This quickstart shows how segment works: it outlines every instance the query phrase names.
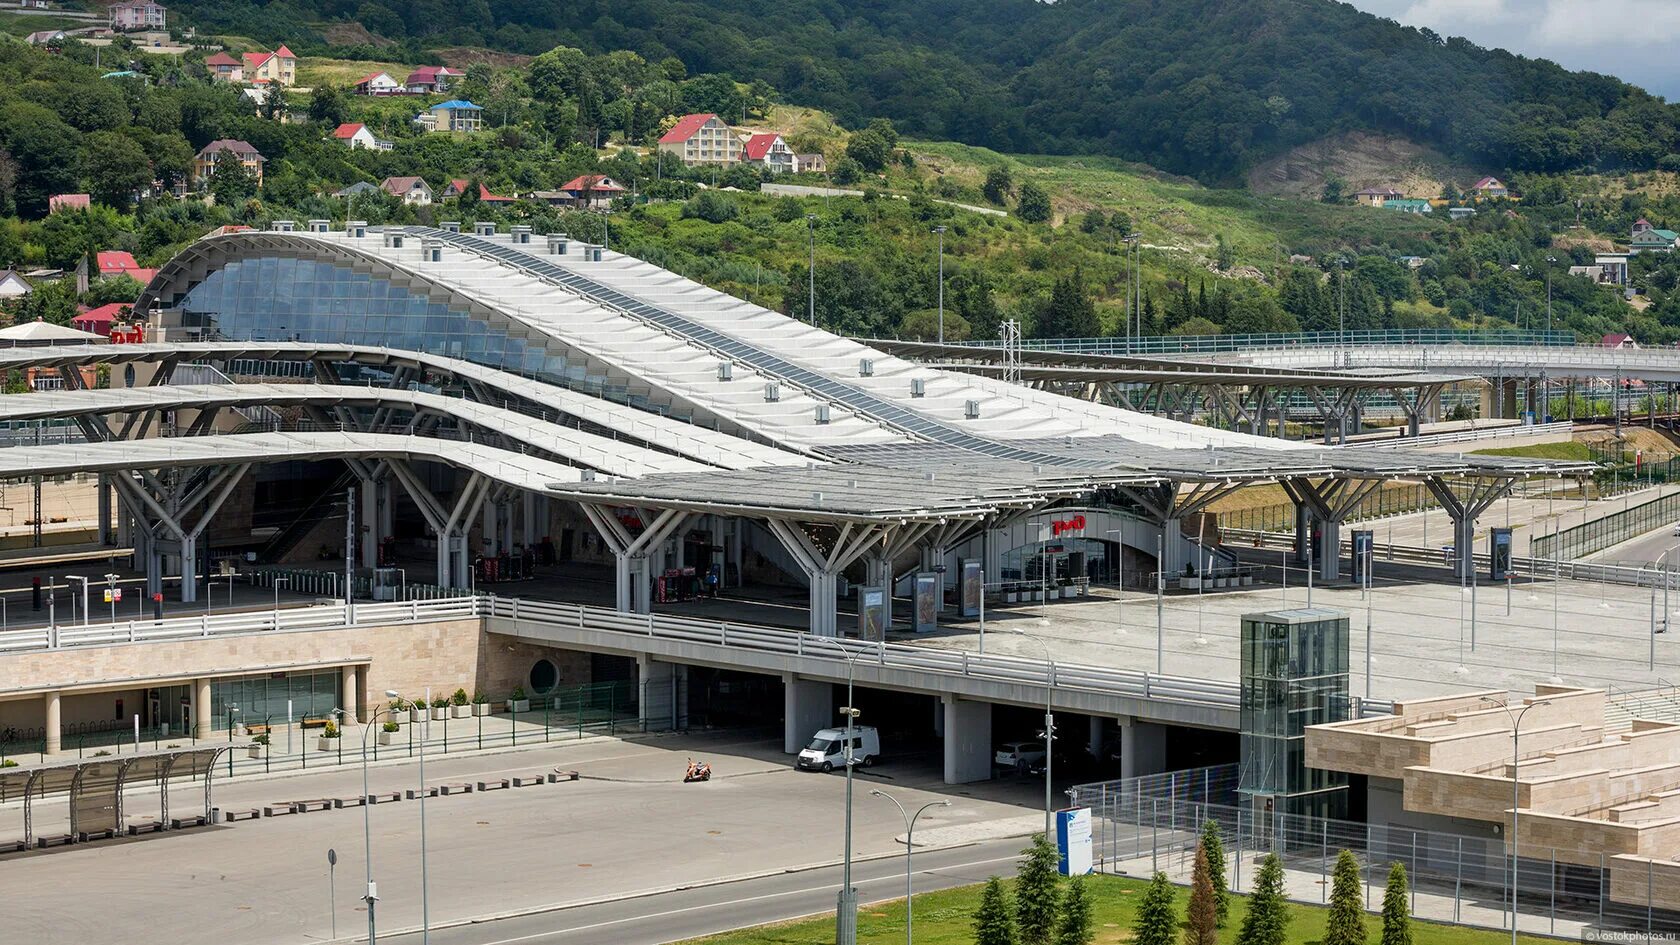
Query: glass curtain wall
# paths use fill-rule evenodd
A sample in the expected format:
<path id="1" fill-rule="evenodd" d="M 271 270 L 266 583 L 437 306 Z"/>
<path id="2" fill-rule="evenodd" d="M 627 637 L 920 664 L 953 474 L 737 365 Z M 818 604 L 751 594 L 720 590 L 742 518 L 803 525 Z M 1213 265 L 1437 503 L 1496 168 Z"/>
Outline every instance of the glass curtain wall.
<path id="1" fill-rule="evenodd" d="M 342 695 L 342 671 L 334 670 L 310 673 L 282 673 L 213 681 L 211 687 L 212 728 L 219 731 L 227 729 L 230 721 L 245 724 L 258 724 L 268 721 L 283 723 L 288 717 L 288 707 L 293 720 L 307 716 L 322 717 L 338 706 Z M 237 712 L 229 711 L 236 706 Z"/>

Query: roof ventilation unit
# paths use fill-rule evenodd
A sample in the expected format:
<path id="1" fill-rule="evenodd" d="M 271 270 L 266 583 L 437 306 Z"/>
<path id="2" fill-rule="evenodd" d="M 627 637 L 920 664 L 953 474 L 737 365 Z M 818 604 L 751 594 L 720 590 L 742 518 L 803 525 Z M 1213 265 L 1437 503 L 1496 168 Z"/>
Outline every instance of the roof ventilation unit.
<path id="1" fill-rule="evenodd" d="M 404 244 L 404 238 L 402 232 L 386 231 L 383 234 L 384 246 L 391 248 L 402 248 Z"/>
<path id="2" fill-rule="evenodd" d="M 858 372 L 860 377 L 872 377 L 874 374 L 874 365 L 872 359 L 860 359 Z"/>
<path id="3" fill-rule="evenodd" d="M 815 423 L 819 425 L 827 425 L 830 421 L 830 407 L 826 404 L 818 404 L 815 409 Z"/>
<path id="4" fill-rule="evenodd" d="M 925 380 L 921 378 L 912 378 L 911 383 L 910 391 L 912 398 L 922 398 L 925 394 Z"/>
<path id="5" fill-rule="evenodd" d="M 547 236 L 547 243 L 549 254 L 563 256 L 568 254 L 569 246 L 569 237 L 564 234 L 551 234 Z"/>
<path id="6" fill-rule="evenodd" d="M 474 235 L 481 237 L 490 237 L 495 236 L 497 232 L 497 228 L 494 222 L 483 221 L 474 223 Z"/>
<path id="7" fill-rule="evenodd" d="M 596 474 L 594 470 L 585 469 L 580 471 L 580 480 L 584 482 L 592 482 L 596 480 Z"/>
<path id="8" fill-rule="evenodd" d="M 592 244 L 586 244 L 584 247 L 584 257 L 585 261 L 596 262 L 602 261 L 603 253 L 603 247 Z"/>
<path id="9" fill-rule="evenodd" d="M 732 380 L 732 363 L 728 362 L 720 362 L 717 366 L 717 379 L 720 381 L 728 381 Z"/>
<path id="10" fill-rule="evenodd" d="M 774 382 L 765 384 L 764 393 L 764 400 L 767 402 L 780 402 L 780 389 L 779 384 Z"/>
<path id="11" fill-rule="evenodd" d="M 270 224 L 271 231 L 278 232 L 292 232 L 295 227 L 294 221 L 288 220 L 273 220 Z"/>
<path id="12" fill-rule="evenodd" d="M 330 225 L 330 221 L 325 219 L 312 219 L 307 222 L 307 228 L 309 232 L 316 233 L 324 233 L 328 232 Z"/>
<path id="13" fill-rule="evenodd" d="M 432 263 L 437 263 L 441 262 L 442 249 L 442 244 L 435 241 L 425 241 L 422 245 L 422 257 L 424 261 Z"/>
<path id="14" fill-rule="evenodd" d="M 346 227 L 346 231 L 349 236 L 353 238 L 362 238 L 366 236 L 367 230 L 367 225 L 366 221 L 356 220 L 347 221 Z"/>
<path id="15" fill-rule="evenodd" d="M 975 400 L 965 401 L 965 417 L 972 420 L 980 418 L 980 403 Z"/>
<path id="16" fill-rule="evenodd" d="M 511 227 L 512 241 L 516 244 L 529 244 L 531 241 L 531 227 L 527 225 L 518 225 Z"/>
<path id="17" fill-rule="evenodd" d="M 452 233 L 459 233 L 461 230 L 461 223 L 458 221 L 444 221 L 439 224 L 440 229 Z"/>

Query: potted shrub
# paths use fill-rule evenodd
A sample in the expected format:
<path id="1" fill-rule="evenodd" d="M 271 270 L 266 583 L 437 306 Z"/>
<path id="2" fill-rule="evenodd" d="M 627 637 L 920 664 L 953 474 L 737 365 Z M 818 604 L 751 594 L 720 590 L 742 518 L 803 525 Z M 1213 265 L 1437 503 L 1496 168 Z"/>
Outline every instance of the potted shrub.
<path id="1" fill-rule="evenodd" d="M 326 724 L 317 740 L 317 750 L 322 751 L 333 751 L 337 746 L 341 733 L 336 723 L 330 720 Z"/>
<path id="2" fill-rule="evenodd" d="M 376 736 L 380 745 L 392 745 L 395 733 L 400 732 L 400 727 L 396 721 L 386 721 L 383 725 L 381 730 Z"/>
<path id="3" fill-rule="evenodd" d="M 248 747 L 248 756 L 252 759 L 262 759 L 270 742 L 269 735 L 265 733 L 254 736 Z"/>
<path id="4" fill-rule="evenodd" d="M 456 718 L 465 718 L 469 716 L 470 712 L 469 700 L 465 688 L 458 688 L 451 697 L 451 717 Z"/>
<path id="5" fill-rule="evenodd" d="M 445 720 L 449 715 L 449 699 L 444 696 L 440 695 L 433 698 L 431 705 L 432 711 L 431 716 L 433 720 L 438 721 Z"/>
<path id="6" fill-rule="evenodd" d="M 408 701 L 399 696 L 388 703 L 387 720 L 393 723 L 399 723 L 407 717 L 409 709 Z"/>
<path id="7" fill-rule="evenodd" d="M 1017 603 L 1019 600 L 1019 591 L 1016 585 L 1009 584 L 1004 586 L 1004 598 L 1006 603 Z"/>
<path id="8" fill-rule="evenodd" d="M 418 698 L 409 703 L 409 718 L 411 722 L 417 724 L 425 721 L 427 714 L 427 707 L 426 702 L 422 699 Z"/>
<path id="9" fill-rule="evenodd" d="M 522 686 L 515 686 L 506 704 L 509 712 L 520 713 L 529 711 L 530 703 Z"/>
<path id="10" fill-rule="evenodd" d="M 489 716 L 492 712 L 492 707 L 488 696 L 481 691 L 477 691 L 473 696 L 471 710 L 473 716 Z"/>

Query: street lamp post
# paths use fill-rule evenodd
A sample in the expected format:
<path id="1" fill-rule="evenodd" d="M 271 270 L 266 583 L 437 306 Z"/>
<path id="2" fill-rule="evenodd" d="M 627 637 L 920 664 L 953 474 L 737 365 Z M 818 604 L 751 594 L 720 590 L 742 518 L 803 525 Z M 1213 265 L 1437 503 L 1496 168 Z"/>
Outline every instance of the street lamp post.
<path id="1" fill-rule="evenodd" d="M 807 214 L 806 219 L 808 223 L 809 237 L 808 292 L 808 318 L 810 325 L 815 326 L 814 300 L 814 264 L 815 242 L 815 225 L 818 217 L 814 214 Z"/>
<path id="2" fill-rule="evenodd" d="M 937 340 L 942 345 L 944 341 L 943 331 L 944 325 L 943 291 L 944 287 L 943 268 L 943 237 L 947 229 L 945 225 L 934 227 L 933 232 L 938 235 L 938 331 Z"/>
<path id="3" fill-rule="evenodd" d="M 426 785 L 424 771 L 424 757 L 431 713 L 428 709 L 422 716 L 418 774 L 419 782 L 420 858 L 422 885 L 422 945 L 429 945 L 429 882 L 426 852 L 426 818 L 425 813 Z M 431 704 L 431 688 L 427 686 L 424 693 L 427 706 Z"/>
<path id="4" fill-rule="evenodd" d="M 1518 835 L 1519 811 L 1520 724 L 1527 712 L 1533 708 L 1552 704 L 1549 699 L 1528 703 L 1519 711 L 1513 714 L 1508 702 L 1501 702 L 1488 696 L 1482 696 L 1481 701 L 1497 706 L 1505 711 L 1512 724 L 1513 752 L 1512 779 L 1512 796 L 1513 800 L 1511 844 L 1512 855 L 1511 912 L 1511 945 L 1517 945 L 1518 935 L 1518 897 L 1519 861 Z"/>
<path id="5" fill-rule="evenodd" d="M 833 645 L 847 661 L 847 704 L 840 709 L 845 718 L 845 805 L 843 883 L 837 897 L 836 918 L 836 945 L 856 945 L 856 921 L 857 895 L 851 879 L 852 849 L 854 738 L 854 721 L 860 714 L 854 703 L 855 656 L 835 638 L 814 636 L 810 638 Z"/>
<path id="6" fill-rule="evenodd" d="M 931 801 L 923 805 L 913 813 L 908 812 L 904 805 L 891 795 L 879 790 L 871 790 L 869 794 L 891 801 L 898 809 L 906 825 L 906 854 L 905 858 L 906 898 L 906 945 L 913 945 L 913 900 L 912 869 L 913 833 L 916 820 L 927 810 L 934 807 L 950 807 L 952 803 L 948 800 Z"/>
<path id="7" fill-rule="evenodd" d="M 81 581 L 82 595 L 83 626 L 87 626 L 90 622 L 89 612 L 90 608 L 89 589 L 89 577 L 81 575 L 66 575 L 67 581 Z"/>
<path id="8" fill-rule="evenodd" d="M 371 829 L 369 807 L 371 803 L 368 775 L 368 733 L 373 730 L 375 724 L 371 721 L 363 727 L 361 750 L 361 760 L 363 787 L 364 837 L 365 893 L 363 898 L 367 905 L 368 917 L 368 945 L 376 945 L 377 940 L 375 906 L 378 899 L 377 888 L 372 876 L 371 857 Z M 387 700 L 399 698 L 396 690 L 385 690 Z"/>
<path id="9" fill-rule="evenodd" d="M 1054 724 L 1053 703 L 1055 670 L 1054 663 L 1047 643 L 1039 638 L 1031 636 L 1019 630 L 1013 632 L 1035 643 L 1043 649 L 1045 661 L 1045 684 L 1046 694 L 1043 737 L 1046 749 L 1045 770 L 1045 834 L 1047 839 L 1053 836 L 1053 804 L 1052 800 Z"/>
<path id="10" fill-rule="evenodd" d="M 1116 536 L 1114 542 L 1116 550 L 1117 600 L 1117 626 L 1123 635 L 1124 632 L 1124 554 L 1123 529 L 1108 529 L 1106 534 Z"/>

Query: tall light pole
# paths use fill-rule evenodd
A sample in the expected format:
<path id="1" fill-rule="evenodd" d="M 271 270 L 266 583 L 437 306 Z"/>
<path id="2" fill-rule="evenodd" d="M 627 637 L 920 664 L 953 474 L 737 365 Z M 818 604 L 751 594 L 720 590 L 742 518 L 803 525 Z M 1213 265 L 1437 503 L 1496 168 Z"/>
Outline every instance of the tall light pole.
<path id="1" fill-rule="evenodd" d="M 952 803 L 948 800 L 933 801 L 923 805 L 913 813 L 908 812 L 902 803 L 892 796 L 880 790 L 871 790 L 869 794 L 891 801 L 898 809 L 906 825 L 906 842 L 905 871 L 906 885 L 906 945 L 913 945 L 913 900 L 912 871 L 913 834 L 915 823 L 922 813 L 933 807 L 950 807 Z"/>
<path id="2" fill-rule="evenodd" d="M 1046 749 L 1045 770 L 1045 834 L 1047 839 L 1053 836 L 1053 809 L 1052 802 L 1054 722 L 1053 709 L 1054 679 L 1054 662 L 1047 644 L 1041 639 L 1031 636 L 1019 630 L 1013 632 L 1037 644 L 1043 649 L 1045 661 L 1045 684 L 1046 694 L 1043 735 Z"/>
<path id="3" fill-rule="evenodd" d="M 851 880 L 853 800 L 853 757 L 854 723 L 859 713 L 854 703 L 855 656 L 835 638 L 814 636 L 810 638 L 835 646 L 848 663 L 846 705 L 840 710 L 845 717 L 845 815 L 844 838 L 843 882 L 837 897 L 836 926 L 836 945 L 856 945 L 856 931 L 857 894 Z"/>
<path id="4" fill-rule="evenodd" d="M 364 726 L 361 751 L 363 790 L 364 832 L 365 894 L 363 898 L 367 905 L 368 919 L 368 945 L 376 945 L 377 939 L 375 913 L 375 904 L 378 900 L 376 885 L 372 877 L 371 856 L 371 832 L 369 808 L 371 804 L 368 776 L 368 748 L 367 737 L 374 727 L 374 723 L 371 721 Z M 399 697 L 395 690 L 385 690 L 386 700 L 393 700 Z"/>
<path id="5" fill-rule="evenodd" d="M 943 329 L 944 325 L 943 291 L 944 287 L 943 266 L 943 237 L 948 227 L 942 225 L 934 228 L 933 232 L 938 235 L 938 333 L 937 340 L 942 345 L 944 341 Z"/>
<path id="6" fill-rule="evenodd" d="M 809 294 L 808 309 L 808 320 L 811 325 L 815 327 L 814 300 L 814 263 L 815 241 L 815 225 L 818 217 L 814 214 L 807 214 L 806 219 L 808 223 L 809 239 L 808 290 Z"/>
<path id="7" fill-rule="evenodd" d="M 429 945 L 429 882 L 426 851 L 426 818 L 425 814 L 426 784 L 424 770 L 424 758 L 431 714 L 431 688 L 427 686 L 424 693 L 427 709 L 422 715 L 418 778 L 419 782 L 420 858 L 422 882 L 422 945 Z"/>
<path id="8" fill-rule="evenodd" d="M 1497 706 L 1506 712 L 1511 721 L 1513 745 L 1512 790 L 1513 801 L 1511 842 L 1512 854 L 1511 917 L 1511 945 L 1517 945 L 1519 856 L 1518 840 L 1520 743 L 1520 726 L 1523 718 L 1529 710 L 1538 706 L 1551 705 L 1550 700 L 1542 700 L 1529 703 L 1514 715 L 1507 702 L 1500 702 L 1488 696 L 1482 696 L 1481 701 Z"/>
<path id="9" fill-rule="evenodd" d="M 90 624 L 89 607 L 89 577 L 81 575 L 66 575 L 66 581 L 80 581 L 82 589 L 82 599 L 83 625 L 86 626 Z"/>

